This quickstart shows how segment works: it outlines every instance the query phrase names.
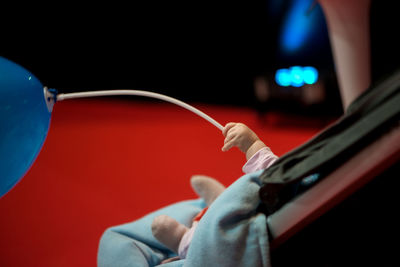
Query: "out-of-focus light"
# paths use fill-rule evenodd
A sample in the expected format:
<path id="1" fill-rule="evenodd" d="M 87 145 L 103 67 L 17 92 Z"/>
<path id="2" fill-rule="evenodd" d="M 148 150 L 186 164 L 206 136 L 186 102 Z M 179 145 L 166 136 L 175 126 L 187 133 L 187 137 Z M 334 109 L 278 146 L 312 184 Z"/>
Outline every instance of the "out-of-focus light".
<path id="1" fill-rule="evenodd" d="M 291 83 L 291 77 L 290 73 L 288 69 L 280 69 L 276 71 L 275 77 L 276 83 L 282 86 L 289 86 Z"/>
<path id="2" fill-rule="evenodd" d="M 285 52 L 291 54 L 297 52 L 305 45 L 307 41 L 310 37 L 313 29 L 316 25 L 315 16 L 312 14 L 307 14 L 307 11 L 312 4 L 312 0 L 293 0 L 289 10 L 284 20 L 281 36 L 280 42 L 282 47 Z"/>
<path id="3" fill-rule="evenodd" d="M 308 66 L 303 68 L 303 78 L 305 83 L 308 84 L 315 84 L 318 79 L 318 72 L 314 67 Z"/>
<path id="4" fill-rule="evenodd" d="M 288 86 L 299 87 L 303 86 L 305 84 L 313 84 L 317 82 L 318 78 L 318 72 L 316 68 L 309 66 L 304 67 L 298 66 L 292 66 L 294 67 L 278 69 L 275 74 L 275 80 L 278 85 L 286 87 Z"/>
<path id="5" fill-rule="evenodd" d="M 296 87 L 300 87 L 303 85 L 304 85 L 303 73 L 303 69 L 302 68 L 298 66 L 295 66 L 290 68 L 291 84 L 292 86 Z"/>

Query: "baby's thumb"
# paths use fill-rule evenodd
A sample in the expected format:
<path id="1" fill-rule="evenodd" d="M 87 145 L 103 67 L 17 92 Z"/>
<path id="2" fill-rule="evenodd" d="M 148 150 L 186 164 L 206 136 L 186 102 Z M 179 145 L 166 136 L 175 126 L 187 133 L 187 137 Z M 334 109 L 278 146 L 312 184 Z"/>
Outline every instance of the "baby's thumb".
<path id="1" fill-rule="evenodd" d="M 221 150 L 225 152 L 232 148 L 234 145 L 234 144 L 233 140 L 228 140 L 230 141 L 224 142 L 224 144 Z"/>
<path id="2" fill-rule="evenodd" d="M 231 148 L 229 147 L 228 147 L 225 143 L 221 149 L 224 153 L 225 152 L 229 150 Z"/>

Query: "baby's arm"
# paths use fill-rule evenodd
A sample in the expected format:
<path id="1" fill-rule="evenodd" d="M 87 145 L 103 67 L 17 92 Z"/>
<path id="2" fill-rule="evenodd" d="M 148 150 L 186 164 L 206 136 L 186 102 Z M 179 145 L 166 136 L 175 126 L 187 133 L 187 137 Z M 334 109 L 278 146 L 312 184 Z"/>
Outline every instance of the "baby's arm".
<path id="1" fill-rule="evenodd" d="M 234 123 L 230 122 L 224 127 L 223 134 L 226 137 L 224 141 L 224 146 L 222 147 L 222 151 L 226 151 L 235 146 L 237 146 L 240 150 L 246 154 L 247 163 L 242 168 L 244 173 L 249 173 L 257 171 L 263 169 L 265 169 L 272 165 L 278 158 L 258 137 L 254 132 L 245 125 L 241 123 Z"/>
<path id="2" fill-rule="evenodd" d="M 225 137 L 224 144 L 221 151 L 227 151 L 233 147 L 236 146 L 244 153 L 246 154 L 246 159 L 248 160 L 258 151 L 266 146 L 258 137 L 252 130 L 242 123 L 237 123 L 231 122 L 225 125 L 223 130 L 223 134 Z"/>

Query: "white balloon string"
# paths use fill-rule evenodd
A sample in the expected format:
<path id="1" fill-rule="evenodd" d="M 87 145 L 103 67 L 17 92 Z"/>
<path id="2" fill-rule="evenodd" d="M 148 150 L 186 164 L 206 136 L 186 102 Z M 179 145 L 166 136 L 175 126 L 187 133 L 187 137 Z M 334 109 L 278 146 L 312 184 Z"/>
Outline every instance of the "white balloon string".
<path id="1" fill-rule="evenodd" d="M 175 104 L 184 108 L 196 114 L 204 119 L 208 121 L 216 127 L 221 131 L 223 131 L 223 126 L 215 120 L 206 114 L 194 107 L 186 103 L 174 98 L 164 95 L 157 93 L 147 91 L 137 90 L 106 90 L 102 91 L 91 91 L 87 92 L 67 93 L 61 93 L 56 95 L 56 100 L 59 101 L 70 99 L 90 97 L 105 96 L 111 96 L 130 95 L 141 96 L 159 99 L 168 102 Z"/>

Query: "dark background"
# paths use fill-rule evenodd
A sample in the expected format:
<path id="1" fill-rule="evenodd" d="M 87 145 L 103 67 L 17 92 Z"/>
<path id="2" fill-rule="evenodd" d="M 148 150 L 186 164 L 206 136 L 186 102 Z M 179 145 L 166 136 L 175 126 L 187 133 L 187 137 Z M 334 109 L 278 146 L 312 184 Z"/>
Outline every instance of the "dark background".
<path id="1" fill-rule="evenodd" d="M 31 71 L 46 86 L 65 92 L 106 89 L 139 89 L 160 92 L 183 100 L 218 104 L 255 106 L 253 83 L 255 77 L 272 73 L 278 68 L 294 65 L 310 65 L 317 66 L 328 74 L 332 91 L 337 91 L 333 62 L 324 20 L 320 20 L 319 31 L 303 49 L 292 55 L 281 53 L 278 40 L 281 27 L 289 8 L 296 1 L 252 0 L 248 1 L 147 1 L 122 4 L 117 2 L 89 4 L 61 3 L 56 6 L 29 4 L 9 10 L 11 15 L 3 24 L 3 36 L 1 44 L 0 55 L 16 62 Z M 371 36 L 373 81 L 377 81 L 399 65 L 399 43 L 395 35 L 399 25 L 395 1 L 373 1 L 371 11 Z M 334 95 L 329 102 L 340 108 L 339 98 Z M 318 4 L 309 12 L 320 12 Z M 8 10 L 4 8 L 3 13 L 7 16 Z"/>

